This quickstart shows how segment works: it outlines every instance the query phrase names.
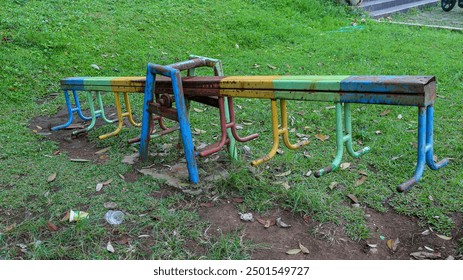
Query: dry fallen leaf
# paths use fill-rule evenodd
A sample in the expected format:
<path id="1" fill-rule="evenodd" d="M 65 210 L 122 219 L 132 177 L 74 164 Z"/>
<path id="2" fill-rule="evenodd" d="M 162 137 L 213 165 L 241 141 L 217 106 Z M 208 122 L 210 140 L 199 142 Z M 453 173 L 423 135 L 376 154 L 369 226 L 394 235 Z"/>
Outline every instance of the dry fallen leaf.
<path id="1" fill-rule="evenodd" d="M 399 120 L 403 118 L 403 117 L 400 113 L 397 117 L 398 120 L 399 118 Z"/>
<path id="2" fill-rule="evenodd" d="M 104 205 L 105 208 L 108 209 L 115 209 L 117 207 L 117 203 L 113 202 L 105 202 Z"/>
<path id="3" fill-rule="evenodd" d="M 285 223 L 281 220 L 281 217 L 280 217 L 276 219 L 276 224 L 278 227 L 285 228 L 289 228 L 292 226 Z"/>
<path id="4" fill-rule="evenodd" d="M 320 140 L 324 142 L 325 140 L 329 139 L 329 136 L 327 135 L 320 134 L 316 134 L 315 137 Z"/>
<path id="5" fill-rule="evenodd" d="M 14 223 L 8 226 L 4 229 L 4 232 L 6 232 L 10 231 L 16 227 L 16 223 Z"/>
<path id="6" fill-rule="evenodd" d="M 58 227 L 49 221 L 47 221 L 47 226 L 50 231 L 54 231 L 53 232 L 58 230 Z"/>
<path id="7" fill-rule="evenodd" d="M 52 174 L 47 178 L 47 182 L 49 182 L 49 183 L 55 180 L 57 175 L 57 173 L 56 172 Z"/>
<path id="8" fill-rule="evenodd" d="M 204 130 L 199 129 L 195 128 L 194 127 L 194 131 L 192 131 L 192 134 L 197 135 L 203 134 L 207 132 Z"/>
<path id="9" fill-rule="evenodd" d="M 359 186 L 361 185 L 366 181 L 367 177 L 368 176 L 362 176 L 356 181 L 355 186 Z"/>
<path id="10" fill-rule="evenodd" d="M 70 214 L 68 211 L 63 218 L 62 217 L 61 222 L 69 221 L 70 215 Z"/>
<path id="11" fill-rule="evenodd" d="M 210 202 L 203 202 L 205 203 L 200 203 L 200 207 L 202 207 L 209 208 L 214 207 L 214 203 Z"/>
<path id="12" fill-rule="evenodd" d="M 387 109 L 381 113 L 380 112 L 380 116 L 385 116 L 390 113 L 391 110 L 389 109 Z"/>
<path id="13" fill-rule="evenodd" d="M 97 154 L 101 154 L 105 153 L 111 149 L 111 147 L 107 147 L 105 148 L 100 150 L 94 153 L 96 154 L 99 155 Z"/>
<path id="14" fill-rule="evenodd" d="M 307 247 L 303 246 L 299 241 L 299 248 L 301 249 L 302 253 L 307 254 L 309 254 L 310 253 Z"/>
<path id="15" fill-rule="evenodd" d="M 306 177 L 310 177 L 312 175 L 312 171 L 310 169 L 305 175 Z"/>
<path id="16" fill-rule="evenodd" d="M 109 240 L 106 247 L 107 251 L 108 251 L 112 253 L 116 252 L 115 251 L 115 250 L 110 241 Z"/>
<path id="17" fill-rule="evenodd" d="M 350 198 L 353 202 L 358 204 L 359 202 L 356 196 L 352 194 L 348 194 L 347 197 Z"/>
<path id="18" fill-rule="evenodd" d="M 298 254 L 303 250 L 299 249 L 292 249 L 290 250 L 289 250 L 285 253 L 289 255 L 294 255 Z"/>
<path id="19" fill-rule="evenodd" d="M 442 235 L 437 234 L 435 235 L 442 239 L 447 241 L 452 239 L 452 237 L 450 237 Z"/>
<path id="20" fill-rule="evenodd" d="M 289 190 L 291 187 L 288 182 L 282 182 L 281 185 L 287 190 Z"/>
<path id="21" fill-rule="evenodd" d="M 337 186 L 338 182 L 332 182 L 329 186 L 330 189 L 332 190 Z"/>
<path id="22" fill-rule="evenodd" d="M 344 170 L 350 167 L 351 163 L 349 162 L 344 162 L 346 163 L 341 163 L 340 166 L 342 170 Z"/>
<path id="23" fill-rule="evenodd" d="M 202 109 L 197 108 L 193 108 L 194 111 L 200 113 L 204 112 L 204 110 Z"/>
<path id="24" fill-rule="evenodd" d="M 243 203 L 244 199 L 243 197 L 234 197 L 236 198 L 232 198 L 232 201 L 236 203 Z"/>
<path id="25" fill-rule="evenodd" d="M 102 183 L 98 183 L 96 186 L 96 192 L 102 191 L 100 190 L 102 189 L 104 184 Z"/>
<path id="26" fill-rule="evenodd" d="M 290 174 L 291 174 L 291 172 L 293 171 L 289 170 L 288 171 L 281 173 L 275 175 L 275 177 L 284 177 Z"/>
<path id="27" fill-rule="evenodd" d="M 412 256 L 417 259 L 434 259 L 441 258 L 441 254 L 437 252 L 431 252 L 421 251 L 417 251 L 419 252 L 414 252 L 410 254 Z"/>
<path id="28" fill-rule="evenodd" d="M 114 180 L 111 178 L 106 181 L 101 184 L 105 185 L 108 185 Z"/>
<path id="29" fill-rule="evenodd" d="M 267 63 L 268 68 L 272 69 L 273 70 L 277 69 L 278 68 L 272 65 L 268 64 Z"/>

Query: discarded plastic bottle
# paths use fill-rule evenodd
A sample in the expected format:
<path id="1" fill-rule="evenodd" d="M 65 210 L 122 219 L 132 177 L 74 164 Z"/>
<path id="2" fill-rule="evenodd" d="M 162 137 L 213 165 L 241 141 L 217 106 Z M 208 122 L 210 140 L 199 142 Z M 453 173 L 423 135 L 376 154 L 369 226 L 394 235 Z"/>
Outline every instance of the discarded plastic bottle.
<path id="1" fill-rule="evenodd" d="M 109 224 L 114 225 L 118 225 L 122 223 L 124 218 L 124 213 L 120 211 L 116 211 L 110 210 L 105 214 L 105 219 Z"/>

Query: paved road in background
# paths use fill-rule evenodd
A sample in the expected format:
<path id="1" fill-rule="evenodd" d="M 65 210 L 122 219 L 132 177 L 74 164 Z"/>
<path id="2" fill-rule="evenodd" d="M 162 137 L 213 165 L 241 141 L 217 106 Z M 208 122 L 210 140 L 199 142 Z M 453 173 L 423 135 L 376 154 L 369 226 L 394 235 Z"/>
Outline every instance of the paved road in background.
<path id="1" fill-rule="evenodd" d="M 463 28 L 463 8 L 459 8 L 457 4 L 450 12 L 444 12 L 439 4 L 434 7 L 430 7 L 422 10 L 414 10 L 410 12 L 403 14 L 398 14 L 391 16 L 394 22 L 403 22 L 416 24 L 431 25 L 443 26 L 459 28 Z"/>

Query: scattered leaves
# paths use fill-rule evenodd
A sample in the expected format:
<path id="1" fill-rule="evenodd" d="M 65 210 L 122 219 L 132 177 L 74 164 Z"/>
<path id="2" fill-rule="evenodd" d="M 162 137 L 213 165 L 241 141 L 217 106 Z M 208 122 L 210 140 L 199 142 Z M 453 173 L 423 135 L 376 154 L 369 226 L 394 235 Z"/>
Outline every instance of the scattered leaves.
<path id="1" fill-rule="evenodd" d="M 49 221 L 47 221 L 47 226 L 50 231 L 54 232 L 58 230 L 58 227 Z"/>
<path id="2" fill-rule="evenodd" d="M 367 177 L 368 176 L 362 176 L 356 181 L 355 186 L 359 186 L 361 185 L 366 181 Z"/>
<path id="3" fill-rule="evenodd" d="M 416 259 L 434 259 L 441 258 L 441 254 L 437 252 L 431 252 L 421 251 L 417 251 L 419 252 L 414 252 L 410 254 L 410 255 Z"/>
<path id="4" fill-rule="evenodd" d="M 273 70 L 277 69 L 277 67 L 269 64 L 267 64 L 268 68 L 272 69 Z"/>
<path id="5" fill-rule="evenodd" d="M 200 207 L 202 207 L 209 208 L 214 207 L 214 203 L 210 202 L 202 202 L 204 203 L 200 203 Z"/>
<path id="6" fill-rule="evenodd" d="M 108 185 L 113 182 L 113 179 L 111 178 L 106 181 L 101 184 L 105 185 Z"/>
<path id="7" fill-rule="evenodd" d="M 436 236 L 442 239 L 447 241 L 452 239 L 452 237 L 450 237 L 442 235 L 436 234 Z"/>
<path id="8" fill-rule="evenodd" d="M 102 191 L 101 190 L 103 187 L 103 183 L 98 183 L 96 186 L 96 192 Z"/>
<path id="9" fill-rule="evenodd" d="M 280 217 L 276 219 L 276 224 L 278 227 L 285 228 L 289 228 L 292 226 L 285 223 L 281 220 L 281 217 Z"/>
<path id="10" fill-rule="evenodd" d="M 67 212 L 63 217 L 61 220 L 61 222 L 64 222 L 69 220 L 70 218 L 70 212 Z"/>
<path id="11" fill-rule="evenodd" d="M 353 201 L 351 202 L 357 203 L 358 205 L 359 202 L 356 196 L 352 194 L 348 194 L 347 197 Z"/>
<path id="12" fill-rule="evenodd" d="M 195 135 L 198 135 L 206 133 L 206 132 L 207 131 L 203 130 L 197 128 L 194 128 L 194 131 L 191 132 Z"/>
<path id="13" fill-rule="evenodd" d="M 325 141 L 330 138 L 329 137 L 328 135 L 321 134 L 317 134 L 316 133 L 315 138 L 319 139 L 319 140 L 324 142 Z"/>
<path id="14" fill-rule="evenodd" d="M 288 174 L 292 174 L 290 173 L 293 171 L 289 170 L 288 171 L 281 173 L 275 175 L 275 177 L 284 177 L 290 175 Z"/>
<path id="15" fill-rule="evenodd" d="M 299 248 L 300 248 L 302 253 L 307 254 L 309 254 L 310 253 L 307 247 L 306 247 L 299 242 Z"/>
<path id="16" fill-rule="evenodd" d="M 286 254 L 290 255 L 294 255 L 298 254 L 303 250 L 299 249 L 291 249 L 287 251 Z"/>
<path id="17" fill-rule="evenodd" d="M 8 232 L 12 230 L 16 227 L 16 223 L 14 223 L 8 226 L 4 229 L 4 232 Z"/>
<path id="18" fill-rule="evenodd" d="M 380 112 L 380 116 L 384 116 L 388 115 L 391 111 L 390 109 L 387 109 L 381 113 Z"/>
<path id="19" fill-rule="evenodd" d="M 349 162 L 344 162 L 346 163 L 341 163 L 340 166 L 342 170 L 344 170 L 350 167 L 351 165 L 351 163 Z"/>
<path id="20" fill-rule="evenodd" d="M 275 225 L 276 223 L 275 219 L 269 218 L 263 219 L 265 218 L 259 218 L 255 219 L 261 224 L 264 225 L 264 228 L 269 228 L 271 226 Z"/>
<path id="21" fill-rule="evenodd" d="M 108 252 L 114 253 L 115 251 L 115 250 L 110 241 L 108 241 L 106 248 Z"/>
<path id="22" fill-rule="evenodd" d="M 101 154 L 105 153 L 111 149 L 111 147 L 107 147 L 105 148 L 100 150 L 94 153 L 96 154 L 99 155 L 97 154 Z"/>
<path id="23" fill-rule="evenodd" d="M 332 190 L 337 186 L 338 182 L 332 182 L 329 186 L 330 190 Z"/>
<path id="24" fill-rule="evenodd" d="M 105 202 L 104 205 L 105 208 L 108 209 L 113 209 L 117 208 L 117 203 L 113 202 Z"/>
<path id="25" fill-rule="evenodd" d="M 52 174 L 47 178 L 47 182 L 49 183 L 52 182 L 56 179 L 57 173 L 56 172 Z"/>
<path id="26" fill-rule="evenodd" d="M 400 242 L 398 238 L 394 239 L 396 240 L 391 239 L 387 240 L 386 245 L 387 243 L 388 248 L 393 251 L 396 251 L 397 247 Z"/>

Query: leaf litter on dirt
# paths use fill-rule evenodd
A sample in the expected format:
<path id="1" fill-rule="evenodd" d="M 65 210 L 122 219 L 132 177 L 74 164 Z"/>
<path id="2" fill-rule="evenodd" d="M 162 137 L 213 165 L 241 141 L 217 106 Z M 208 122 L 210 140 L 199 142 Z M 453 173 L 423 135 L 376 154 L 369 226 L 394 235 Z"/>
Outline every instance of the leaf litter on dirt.
<path id="1" fill-rule="evenodd" d="M 280 217 L 276 219 L 276 225 L 281 228 L 290 228 L 291 226 L 292 225 L 286 224 L 286 223 L 282 221 L 281 217 Z"/>
<path id="2" fill-rule="evenodd" d="M 300 249 L 291 249 L 287 251 L 286 250 L 286 254 L 291 255 L 295 255 L 300 253 L 301 252 L 303 251 L 299 248 Z"/>
<path id="3" fill-rule="evenodd" d="M 306 247 L 299 242 L 299 247 L 301 250 L 301 252 L 305 254 L 309 254 L 310 252 L 307 247 Z"/>

